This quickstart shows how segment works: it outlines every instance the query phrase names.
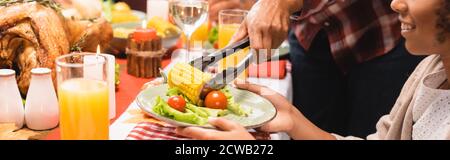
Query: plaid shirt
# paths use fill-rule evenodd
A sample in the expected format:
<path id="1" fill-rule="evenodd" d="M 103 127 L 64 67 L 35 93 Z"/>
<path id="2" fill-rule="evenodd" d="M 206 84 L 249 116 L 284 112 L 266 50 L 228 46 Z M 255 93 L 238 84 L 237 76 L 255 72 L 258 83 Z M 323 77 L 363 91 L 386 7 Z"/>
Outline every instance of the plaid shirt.
<path id="1" fill-rule="evenodd" d="M 303 10 L 299 16 L 293 16 L 294 24 L 294 30 L 300 44 L 307 50 L 308 50 L 317 33 L 323 29 L 327 32 L 328 37 L 332 54 L 336 62 L 345 73 L 353 64 L 360 63 L 385 54 L 394 48 L 401 38 L 400 31 L 400 23 L 398 19 L 398 14 L 391 10 L 390 5 L 391 0 L 305 0 Z"/>

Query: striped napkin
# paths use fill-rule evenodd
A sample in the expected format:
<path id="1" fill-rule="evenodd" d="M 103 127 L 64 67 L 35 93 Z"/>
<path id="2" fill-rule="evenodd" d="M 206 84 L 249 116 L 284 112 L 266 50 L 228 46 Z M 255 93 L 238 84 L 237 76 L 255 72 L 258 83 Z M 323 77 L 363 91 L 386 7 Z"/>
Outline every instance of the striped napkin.
<path id="1" fill-rule="evenodd" d="M 189 138 L 176 134 L 175 131 L 176 127 L 166 124 L 168 125 L 163 125 L 159 123 L 149 122 L 141 122 L 130 132 L 126 139 L 127 140 L 189 140 Z M 269 133 L 259 132 L 249 132 L 258 140 L 270 140 L 270 135 Z"/>

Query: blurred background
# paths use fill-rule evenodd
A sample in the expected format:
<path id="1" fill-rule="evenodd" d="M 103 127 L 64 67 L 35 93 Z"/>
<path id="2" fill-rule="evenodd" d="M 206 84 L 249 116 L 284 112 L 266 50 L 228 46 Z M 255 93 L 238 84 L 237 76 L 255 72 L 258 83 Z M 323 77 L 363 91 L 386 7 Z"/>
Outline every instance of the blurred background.
<path id="1" fill-rule="evenodd" d="M 132 9 L 141 11 L 146 12 L 147 0 L 118 0 L 115 2 L 125 2 L 130 5 Z M 251 6 L 258 0 L 240 0 L 242 4 L 243 9 L 247 10 L 251 8 Z"/>

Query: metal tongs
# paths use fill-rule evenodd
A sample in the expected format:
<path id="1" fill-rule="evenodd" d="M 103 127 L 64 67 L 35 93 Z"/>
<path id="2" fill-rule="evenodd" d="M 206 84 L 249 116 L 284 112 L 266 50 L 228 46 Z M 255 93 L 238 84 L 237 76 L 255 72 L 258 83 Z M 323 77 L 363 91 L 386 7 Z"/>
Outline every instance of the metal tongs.
<path id="1" fill-rule="evenodd" d="M 253 61 L 254 55 L 251 50 L 244 59 L 240 61 L 236 67 L 229 67 L 216 75 L 204 85 L 200 97 L 203 100 L 209 92 L 213 90 L 219 90 L 223 88 L 230 83 L 249 67 L 250 63 Z M 244 39 L 234 43 L 209 55 L 205 56 L 192 60 L 189 64 L 198 69 L 202 70 L 202 71 L 210 65 L 214 64 L 224 58 L 234 54 L 239 51 L 244 49 L 250 46 L 250 42 L 248 37 L 244 38 Z"/>

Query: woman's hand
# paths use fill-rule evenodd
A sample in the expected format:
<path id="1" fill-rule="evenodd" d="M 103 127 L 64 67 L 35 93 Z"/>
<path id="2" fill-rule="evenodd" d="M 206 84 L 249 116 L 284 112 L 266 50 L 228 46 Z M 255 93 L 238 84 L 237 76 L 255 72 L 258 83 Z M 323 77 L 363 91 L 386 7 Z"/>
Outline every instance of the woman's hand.
<path id="1" fill-rule="evenodd" d="M 295 124 L 292 115 L 293 106 L 281 95 L 265 87 L 249 83 L 244 81 L 236 80 L 235 83 L 236 87 L 249 91 L 262 96 L 272 102 L 272 103 L 276 108 L 278 113 L 276 117 L 270 122 L 258 129 L 265 132 L 291 132 L 293 129 Z M 206 140 L 250 140 L 254 138 L 246 129 L 237 123 L 225 119 L 219 118 L 214 118 L 209 120 L 210 124 L 217 127 L 220 131 L 195 127 L 177 128 L 177 134 L 178 134 L 195 139 Z"/>
<path id="2" fill-rule="evenodd" d="M 188 137 L 195 139 L 202 140 L 255 140 L 255 138 L 243 127 L 237 123 L 221 118 L 210 118 L 209 121 L 210 124 L 220 129 L 220 131 L 216 130 L 200 128 L 196 127 L 190 127 L 182 128 L 180 127 L 176 129 L 176 133 L 183 136 Z"/>
<path id="3" fill-rule="evenodd" d="M 271 55 L 270 50 L 278 48 L 281 44 L 286 38 L 288 34 L 288 30 L 290 23 L 290 15 L 295 12 L 300 10 L 303 4 L 303 0 L 259 0 L 252 8 L 238 31 L 232 39 L 230 43 L 238 41 L 244 38 L 248 35 L 250 39 L 251 48 L 256 50 L 265 49 L 267 50 L 267 54 L 261 53 L 260 51 L 259 55 L 269 58 Z"/>
<path id="4" fill-rule="evenodd" d="M 230 9 L 238 9 L 242 8 L 240 0 L 209 0 L 210 9 L 209 10 L 209 15 L 210 21 L 217 22 L 218 20 L 219 13 L 221 10 Z"/>
<path id="5" fill-rule="evenodd" d="M 260 128 L 260 130 L 267 132 L 287 132 L 291 138 L 295 139 L 310 140 L 322 140 L 324 139 L 333 140 L 336 138 L 328 133 L 322 130 L 310 122 L 303 114 L 281 95 L 272 90 L 268 89 L 268 88 L 246 82 L 244 81 L 238 80 L 234 83 L 238 88 L 247 90 L 255 93 L 262 96 L 268 100 L 274 105 L 277 110 L 277 114 L 275 118 L 270 122 Z"/>
<path id="6" fill-rule="evenodd" d="M 270 133 L 275 132 L 288 132 L 288 133 L 292 131 L 295 125 L 293 115 L 295 109 L 285 97 L 266 87 L 260 86 L 255 84 L 251 84 L 245 81 L 239 80 L 235 80 L 235 86 L 241 89 L 247 90 L 256 94 L 260 95 L 270 101 L 275 107 L 277 111 L 276 117 L 271 121 L 265 125 L 260 128 L 259 130 Z"/>

